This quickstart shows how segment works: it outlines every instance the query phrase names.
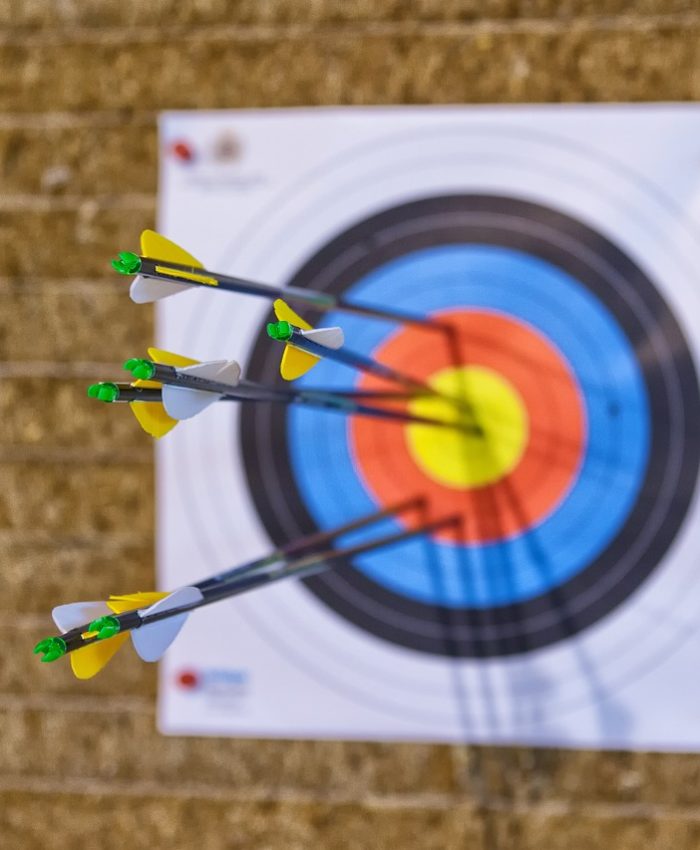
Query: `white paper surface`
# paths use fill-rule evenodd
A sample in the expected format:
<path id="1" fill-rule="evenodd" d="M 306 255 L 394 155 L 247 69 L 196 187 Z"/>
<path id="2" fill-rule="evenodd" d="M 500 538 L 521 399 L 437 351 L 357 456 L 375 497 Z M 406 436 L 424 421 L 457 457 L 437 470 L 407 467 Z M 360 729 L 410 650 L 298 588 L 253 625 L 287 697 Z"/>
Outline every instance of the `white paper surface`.
<path id="1" fill-rule="evenodd" d="M 160 230 L 214 270 L 283 286 L 309 258 L 339 233 L 383 210 L 422 198 L 464 193 L 514 197 L 551 207 L 601 233 L 645 271 L 679 322 L 696 363 L 700 338 L 697 271 L 700 266 L 700 112 L 696 106 L 662 106 L 339 109 L 166 113 L 161 120 Z M 533 651 L 499 657 L 457 659 L 413 650 L 380 639 L 338 615 L 300 584 L 282 584 L 206 608 L 191 617 L 160 667 L 159 726 L 164 733 L 269 737 L 492 742 L 571 746 L 700 750 L 700 680 L 694 675 L 700 650 L 700 517 L 694 496 L 683 524 L 647 580 L 603 618 L 572 636 Z M 269 551 L 271 543 L 251 495 L 242 460 L 237 405 L 221 403 L 177 427 L 157 445 L 159 586 L 169 590 Z M 158 304 L 157 346 L 200 359 L 237 358 L 244 368 L 270 310 L 265 300 L 194 289 Z M 172 154 L 172 144 L 184 140 L 192 147 L 194 158 L 185 163 Z"/>

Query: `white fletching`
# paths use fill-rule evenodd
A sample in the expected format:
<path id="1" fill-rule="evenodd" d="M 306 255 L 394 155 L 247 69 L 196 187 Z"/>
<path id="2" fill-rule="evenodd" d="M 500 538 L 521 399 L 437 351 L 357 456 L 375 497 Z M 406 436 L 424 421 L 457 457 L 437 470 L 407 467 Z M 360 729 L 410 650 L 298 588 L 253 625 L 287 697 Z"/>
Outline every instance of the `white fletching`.
<path id="1" fill-rule="evenodd" d="M 186 289 L 193 288 L 193 286 L 185 283 L 180 284 L 137 275 L 130 285 L 130 298 L 136 303 L 150 303 L 179 293 Z"/>
<path id="2" fill-rule="evenodd" d="M 66 604 L 55 607 L 52 611 L 52 617 L 57 627 L 63 632 L 68 631 L 79 626 L 85 625 L 98 618 L 113 613 L 103 601 L 87 601 Z"/>
<path id="3" fill-rule="evenodd" d="M 216 380 L 229 385 L 233 387 L 238 386 L 241 376 L 241 367 L 238 362 L 234 360 L 229 360 L 226 364 L 216 376 Z"/>
<path id="4" fill-rule="evenodd" d="M 220 399 L 223 395 L 205 390 L 198 390 L 171 385 L 164 385 L 162 392 L 162 401 L 166 411 L 171 417 L 177 420 L 183 420 L 195 416 Z M 180 369 L 182 373 L 220 382 L 229 385 L 233 389 L 238 385 L 241 373 L 240 365 L 235 361 L 218 360 L 198 364 Z"/>
<path id="5" fill-rule="evenodd" d="M 344 335 L 343 330 L 339 327 L 332 327 L 328 328 L 319 328 L 301 332 L 302 336 L 318 344 L 330 349 L 338 349 L 342 347 L 344 343 Z"/>
<path id="6" fill-rule="evenodd" d="M 168 415 L 177 420 L 185 420 L 198 414 L 221 398 L 219 394 L 206 391 L 189 389 L 170 385 L 163 385 L 162 392 L 162 402 Z"/>
<path id="7" fill-rule="evenodd" d="M 153 662 L 159 660 L 171 644 L 185 623 L 189 612 L 185 612 L 167 619 L 143 626 L 131 632 L 132 641 L 136 652 L 144 661 Z M 197 588 L 189 586 L 178 589 L 153 605 L 139 612 L 142 617 L 153 613 L 165 611 L 197 603 L 203 599 L 202 593 Z"/>
<path id="8" fill-rule="evenodd" d="M 233 360 L 218 360 L 216 361 L 209 361 L 180 369 L 182 373 L 225 383 L 233 387 L 237 386 L 240 380 L 241 368 L 239 364 Z"/>

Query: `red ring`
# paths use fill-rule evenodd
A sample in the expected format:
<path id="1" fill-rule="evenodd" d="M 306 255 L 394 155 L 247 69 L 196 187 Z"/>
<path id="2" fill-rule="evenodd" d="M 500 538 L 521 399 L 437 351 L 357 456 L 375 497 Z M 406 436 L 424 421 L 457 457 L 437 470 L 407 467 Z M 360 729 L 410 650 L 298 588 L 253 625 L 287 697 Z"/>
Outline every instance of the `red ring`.
<path id="1" fill-rule="evenodd" d="M 422 381 L 444 368 L 475 364 L 491 369 L 516 387 L 527 408 L 529 423 L 528 443 L 518 464 L 508 475 L 493 484 L 465 490 L 451 489 L 427 477 L 414 461 L 408 449 L 404 429 L 394 423 L 376 419 L 354 418 L 349 427 L 350 443 L 358 472 L 368 490 L 381 505 L 391 504 L 416 493 L 426 497 L 429 517 L 436 519 L 458 512 L 462 519 L 459 531 L 448 530 L 435 535 L 441 540 L 472 544 L 493 542 L 514 536 L 543 521 L 560 504 L 572 487 L 581 464 L 586 440 L 586 422 L 584 401 L 573 372 L 559 351 L 533 327 L 515 318 L 491 311 L 459 309 L 434 314 L 451 328 L 449 335 L 407 326 L 374 351 L 372 357 Z M 358 385 L 363 389 L 386 389 L 387 383 L 373 376 L 363 375 Z M 425 518 L 406 519 L 408 527 L 414 527 Z"/>

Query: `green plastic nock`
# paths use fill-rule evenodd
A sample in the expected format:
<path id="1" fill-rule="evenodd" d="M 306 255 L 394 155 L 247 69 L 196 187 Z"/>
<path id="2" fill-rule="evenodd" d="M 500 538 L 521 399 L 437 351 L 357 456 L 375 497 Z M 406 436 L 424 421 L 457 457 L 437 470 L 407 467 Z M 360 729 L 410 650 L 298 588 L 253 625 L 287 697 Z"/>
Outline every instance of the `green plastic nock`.
<path id="1" fill-rule="evenodd" d="M 293 333 L 293 327 L 288 321 L 280 321 L 279 322 L 267 324 L 267 332 L 269 337 L 275 340 L 286 341 L 292 337 Z"/>
<path id="2" fill-rule="evenodd" d="M 117 258 L 111 261 L 112 267 L 119 273 L 125 275 L 132 275 L 138 273 L 141 267 L 141 260 L 139 256 L 133 252 L 121 251 Z"/>
<path id="3" fill-rule="evenodd" d="M 107 639 L 115 636 L 120 630 L 120 624 L 117 618 L 110 615 L 106 615 L 95 620 L 90 623 L 87 631 L 91 633 L 96 632 L 95 637 L 99 640 Z"/>
<path id="4" fill-rule="evenodd" d="M 97 399 L 104 402 L 115 402 L 119 397 L 120 392 L 119 388 L 115 383 L 107 382 L 103 382 L 91 385 L 90 385 L 87 390 L 88 397 Z"/>
<path id="5" fill-rule="evenodd" d="M 56 660 L 66 654 L 67 648 L 65 641 L 59 637 L 51 637 L 42 640 L 37 643 L 33 650 L 33 654 L 38 654 L 43 653 L 42 662 L 51 662 Z"/>
<path id="6" fill-rule="evenodd" d="M 152 378 L 156 370 L 155 364 L 149 360 L 141 358 L 131 358 L 125 362 L 123 368 L 128 371 L 130 371 L 135 378 L 145 380 Z"/>

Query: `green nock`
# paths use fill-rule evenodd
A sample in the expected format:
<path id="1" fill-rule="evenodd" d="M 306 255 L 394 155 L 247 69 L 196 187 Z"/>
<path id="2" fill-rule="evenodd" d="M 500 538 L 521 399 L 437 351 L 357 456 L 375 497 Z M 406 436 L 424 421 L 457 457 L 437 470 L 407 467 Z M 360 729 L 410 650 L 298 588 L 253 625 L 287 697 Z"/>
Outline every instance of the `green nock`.
<path id="1" fill-rule="evenodd" d="M 56 660 L 66 654 L 67 648 L 65 641 L 59 637 L 51 637 L 42 640 L 37 643 L 33 650 L 33 654 L 38 654 L 43 653 L 42 662 L 51 662 Z"/>
<path id="2" fill-rule="evenodd" d="M 115 383 L 109 382 L 103 382 L 91 385 L 90 385 L 87 390 L 88 397 L 97 399 L 104 402 L 114 402 L 119 398 L 120 392 L 119 388 Z"/>
<path id="3" fill-rule="evenodd" d="M 89 624 L 88 631 L 97 633 L 96 636 L 98 640 L 104 640 L 115 636 L 120 630 L 120 624 L 117 618 L 111 615 L 107 615 L 96 619 Z"/>
<path id="4" fill-rule="evenodd" d="M 132 275 L 138 273 L 141 267 L 141 261 L 140 257 L 132 252 L 122 251 L 117 258 L 111 261 L 112 267 L 119 273 L 125 275 Z"/>
<path id="5" fill-rule="evenodd" d="M 293 327 L 288 321 L 280 321 L 279 322 L 267 324 L 267 332 L 269 337 L 275 340 L 286 341 L 292 337 L 293 333 Z"/>
<path id="6" fill-rule="evenodd" d="M 155 364 L 149 360 L 141 358 L 129 358 L 124 364 L 123 368 L 128 371 L 130 371 L 135 378 L 145 380 L 152 378 L 156 370 Z"/>

